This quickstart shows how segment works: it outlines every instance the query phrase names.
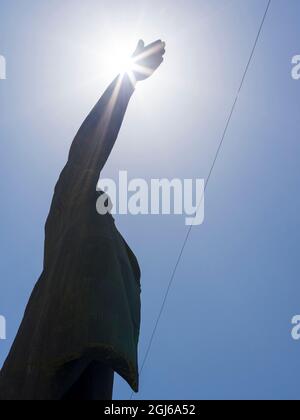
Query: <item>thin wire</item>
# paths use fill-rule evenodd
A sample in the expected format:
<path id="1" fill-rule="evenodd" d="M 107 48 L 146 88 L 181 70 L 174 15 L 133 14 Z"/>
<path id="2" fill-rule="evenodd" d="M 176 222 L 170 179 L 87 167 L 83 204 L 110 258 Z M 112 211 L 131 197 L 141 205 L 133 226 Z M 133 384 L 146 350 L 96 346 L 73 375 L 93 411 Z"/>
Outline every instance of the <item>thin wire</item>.
<path id="1" fill-rule="evenodd" d="M 257 35 L 255 41 L 252 51 L 245 70 L 243 74 L 242 80 L 232 107 L 223 133 L 210 170 L 204 187 L 204 193 L 205 193 L 219 156 L 231 121 L 242 89 L 249 69 L 264 25 L 272 0 L 268 0 L 268 2 L 260 27 Z M 140 376 L 142 373 L 149 356 L 152 346 L 162 315 L 164 311 L 169 294 L 175 278 L 176 273 L 182 258 L 185 249 L 191 233 L 192 229 L 194 225 L 192 224 L 189 228 L 185 238 L 177 260 L 170 279 L 159 313 L 151 336 L 149 342 L 142 364 L 140 371 Z M 197 210 L 197 212 L 202 204 L 204 198 L 204 194 L 203 194 L 199 205 Z M 130 399 L 131 401 L 133 399 L 134 393 L 132 392 Z"/>

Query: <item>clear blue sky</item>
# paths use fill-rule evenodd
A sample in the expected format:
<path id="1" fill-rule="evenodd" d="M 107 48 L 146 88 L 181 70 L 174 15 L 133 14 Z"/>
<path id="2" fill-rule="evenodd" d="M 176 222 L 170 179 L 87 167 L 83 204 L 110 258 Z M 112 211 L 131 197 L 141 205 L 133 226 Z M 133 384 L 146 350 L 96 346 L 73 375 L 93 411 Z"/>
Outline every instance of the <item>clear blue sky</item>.
<path id="1" fill-rule="evenodd" d="M 111 44 L 126 39 L 133 49 L 132 40 L 143 36 L 146 42 L 163 37 L 168 47 L 165 64 L 157 74 L 138 88 L 131 103 L 117 144 L 103 175 L 117 178 L 118 170 L 127 169 L 131 178 L 206 178 L 240 82 L 266 5 L 266 0 L 157 0 L 151 1 L 47 0 L 0 0 L 0 53 L 7 59 L 7 81 L 0 81 L 0 185 L 1 189 L 0 282 L 0 314 L 7 317 L 7 341 L 0 341 L 0 365 L 4 361 L 15 334 L 31 291 L 42 269 L 44 226 L 56 180 L 66 160 L 69 145 L 82 121 L 115 74 L 109 74 L 105 53 Z M 300 398 L 300 343 L 291 340 L 291 318 L 300 312 L 299 214 L 300 146 L 300 82 L 291 79 L 291 58 L 300 52 L 300 2 L 296 0 L 273 0 L 271 8 L 221 153 L 206 194 L 206 217 L 203 225 L 194 229 L 182 260 L 146 366 L 141 379 L 141 391 L 137 398 L 155 399 Z M 143 308 L 140 353 L 143 357 L 168 282 L 186 232 L 183 218 L 176 216 L 117 217 L 118 227 L 137 254 L 142 268 Z M 120 379 L 116 380 L 115 399 L 130 397 L 129 387 Z"/>

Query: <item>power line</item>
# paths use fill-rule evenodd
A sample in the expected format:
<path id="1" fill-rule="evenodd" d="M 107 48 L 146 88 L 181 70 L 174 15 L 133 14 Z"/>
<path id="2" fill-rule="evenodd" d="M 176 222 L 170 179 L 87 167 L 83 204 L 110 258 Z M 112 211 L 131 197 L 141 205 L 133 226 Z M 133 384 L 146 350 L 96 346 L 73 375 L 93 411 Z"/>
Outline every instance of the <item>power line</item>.
<path id="1" fill-rule="evenodd" d="M 218 147 L 210 170 L 207 179 L 205 183 L 204 192 L 205 193 L 220 153 L 232 118 L 242 89 L 255 52 L 268 13 L 272 0 L 268 0 L 268 1 L 253 47 L 248 61 L 235 99 L 233 104 L 228 118 Z M 175 278 L 176 273 L 182 258 L 185 249 L 191 233 L 193 227 L 193 223 L 188 230 L 182 246 L 174 268 L 166 291 L 164 297 L 156 322 L 152 333 L 147 348 L 142 364 L 140 371 L 140 376 L 142 373 L 149 356 L 152 346 L 162 315 L 164 311 L 169 294 Z M 197 210 L 199 210 L 200 207 L 204 198 L 204 193 L 203 195 Z M 134 399 L 133 398 L 134 393 L 132 393 L 130 399 Z"/>

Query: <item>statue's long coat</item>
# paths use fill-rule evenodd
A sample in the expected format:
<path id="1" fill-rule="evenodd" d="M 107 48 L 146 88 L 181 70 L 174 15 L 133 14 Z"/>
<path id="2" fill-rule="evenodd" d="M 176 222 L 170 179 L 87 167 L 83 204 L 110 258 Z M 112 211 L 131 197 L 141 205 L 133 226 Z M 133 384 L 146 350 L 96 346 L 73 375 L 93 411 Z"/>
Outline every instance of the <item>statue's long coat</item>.
<path id="1" fill-rule="evenodd" d="M 44 270 L 32 294 L 17 336 L 0 375 L 0 399 L 35 400 L 51 400 L 60 399 L 79 373 L 76 366 L 83 370 L 93 359 L 107 363 L 127 381 L 136 392 L 138 388 L 137 348 L 140 324 L 140 269 L 136 258 L 116 228 L 111 215 L 101 216 L 96 212 L 96 186 L 101 171 L 116 141 L 129 100 L 134 90 L 127 76 L 114 80 L 82 125 L 72 145 L 67 163 L 58 181 L 45 230 L 45 247 Z"/>

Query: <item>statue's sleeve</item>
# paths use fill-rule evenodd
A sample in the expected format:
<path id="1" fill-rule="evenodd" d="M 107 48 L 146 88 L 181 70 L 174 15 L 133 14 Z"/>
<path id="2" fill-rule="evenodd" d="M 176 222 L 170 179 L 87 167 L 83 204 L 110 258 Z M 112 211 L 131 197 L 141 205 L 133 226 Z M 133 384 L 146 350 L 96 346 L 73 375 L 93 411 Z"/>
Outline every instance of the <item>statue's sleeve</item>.
<path id="1" fill-rule="evenodd" d="M 67 164 L 62 172 L 55 189 L 55 198 L 59 200 L 65 201 L 66 197 L 74 196 L 78 193 L 82 194 L 94 192 L 101 172 L 112 150 L 118 136 L 130 98 L 135 90 L 128 76 L 126 76 L 116 78 L 108 88 L 83 123 L 78 132 L 72 144 L 69 155 Z M 64 198 L 59 196 L 64 194 Z"/>

